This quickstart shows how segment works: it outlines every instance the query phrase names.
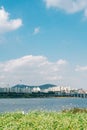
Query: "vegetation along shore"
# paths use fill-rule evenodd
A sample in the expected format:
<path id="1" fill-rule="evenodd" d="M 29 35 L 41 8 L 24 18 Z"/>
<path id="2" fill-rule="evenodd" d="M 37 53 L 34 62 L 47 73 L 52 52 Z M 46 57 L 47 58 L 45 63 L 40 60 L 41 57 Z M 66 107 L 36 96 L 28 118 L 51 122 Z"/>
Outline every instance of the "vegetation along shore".
<path id="1" fill-rule="evenodd" d="M 28 113 L 21 112 L 7 113 L 1 113 L 0 116 L 0 130 L 87 130 L 87 109 L 83 109 L 76 108 L 69 110 L 65 110 L 61 112 L 54 112 L 38 111 L 32 111 Z"/>

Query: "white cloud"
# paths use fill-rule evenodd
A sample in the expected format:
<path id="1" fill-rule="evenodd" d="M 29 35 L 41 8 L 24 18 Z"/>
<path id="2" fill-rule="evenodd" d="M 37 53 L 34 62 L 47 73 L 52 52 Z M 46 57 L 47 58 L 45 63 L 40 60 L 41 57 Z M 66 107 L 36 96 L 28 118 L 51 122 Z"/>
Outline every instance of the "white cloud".
<path id="1" fill-rule="evenodd" d="M 28 84 L 30 83 L 35 85 L 36 84 L 48 83 L 52 83 L 53 81 L 53 83 L 57 82 L 57 81 L 62 79 L 63 75 L 62 76 L 62 71 L 63 73 L 67 62 L 64 59 L 64 63 L 62 59 L 61 61 L 62 61 L 60 65 L 60 60 L 56 62 L 52 62 L 48 61 L 48 59 L 46 57 L 42 56 L 37 56 L 27 55 L 29 56 L 20 57 L 22 58 L 15 59 L 0 63 L 0 85 L 3 81 L 5 84 L 5 85 L 9 83 L 11 85 L 15 83 L 19 83 L 18 82 L 20 79 L 24 81 Z"/>
<path id="2" fill-rule="evenodd" d="M 72 66 L 70 65 L 68 61 L 61 59 L 55 62 L 52 62 L 47 59 L 47 57 L 41 56 L 36 56 L 28 55 L 17 59 L 13 59 L 8 61 L 2 62 L 0 62 L 0 87 L 6 87 L 9 83 L 9 86 L 20 83 L 20 79 L 21 80 L 23 84 L 34 85 L 38 85 L 46 83 L 51 83 L 59 85 L 69 85 L 74 88 L 82 88 L 82 87 L 86 88 L 87 86 L 87 66 L 77 66 L 76 69 Z M 80 71 L 81 73 L 78 72 Z"/>
<path id="3" fill-rule="evenodd" d="M 65 11 L 67 13 L 74 13 L 82 11 L 84 12 L 84 16 L 87 17 L 87 0 L 44 0 L 44 1 L 46 4 L 47 8 L 52 8 L 50 7 L 55 8 Z"/>
<path id="4" fill-rule="evenodd" d="M 3 33 L 15 30 L 22 26 L 22 20 L 20 18 L 16 19 L 10 19 L 9 15 L 10 17 L 10 14 L 9 13 L 5 11 L 4 7 L 1 7 L 0 10 L 0 33 Z"/>
<path id="5" fill-rule="evenodd" d="M 34 30 L 33 34 L 38 34 L 40 31 L 40 27 L 36 27 Z"/>
<path id="6" fill-rule="evenodd" d="M 87 71 L 87 66 L 77 66 L 75 70 L 75 71 L 79 71 L 82 72 Z"/>
<path id="7" fill-rule="evenodd" d="M 57 63 L 60 65 L 64 65 L 68 63 L 66 62 L 68 61 L 60 59 Z"/>

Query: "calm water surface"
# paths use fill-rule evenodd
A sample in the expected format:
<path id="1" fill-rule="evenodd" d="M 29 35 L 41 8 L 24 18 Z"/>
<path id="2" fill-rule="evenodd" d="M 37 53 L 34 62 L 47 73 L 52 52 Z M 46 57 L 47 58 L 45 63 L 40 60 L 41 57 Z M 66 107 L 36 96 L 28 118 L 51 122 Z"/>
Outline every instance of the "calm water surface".
<path id="1" fill-rule="evenodd" d="M 22 99 L 0 99 L 0 112 L 6 112 L 19 111 L 23 111 L 27 112 L 33 110 L 40 110 L 55 111 L 59 111 L 64 109 L 76 107 L 83 108 L 87 108 L 87 98 L 32 98 L 24 99 L 20 98 Z"/>

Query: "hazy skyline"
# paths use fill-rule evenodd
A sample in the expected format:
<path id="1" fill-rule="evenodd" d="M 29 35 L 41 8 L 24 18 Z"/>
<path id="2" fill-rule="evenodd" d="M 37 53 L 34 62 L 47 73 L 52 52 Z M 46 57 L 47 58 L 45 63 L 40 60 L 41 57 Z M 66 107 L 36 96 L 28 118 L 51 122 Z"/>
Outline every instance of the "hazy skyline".
<path id="1" fill-rule="evenodd" d="M 38 85 L 48 83 L 59 85 L 68 85 L 74 88 L 83 88 L 87 89 L 87 59 L 86 61 L 87 55 L 87 1 L 85 0 L 56 0 L 18 0 L 12 1 L 14 0 L 0 0 L 0 87 L 5 87 L 10 86 L 15 84 L 20 83 L 20 79 L 24 84 L 34 85 Z"/>

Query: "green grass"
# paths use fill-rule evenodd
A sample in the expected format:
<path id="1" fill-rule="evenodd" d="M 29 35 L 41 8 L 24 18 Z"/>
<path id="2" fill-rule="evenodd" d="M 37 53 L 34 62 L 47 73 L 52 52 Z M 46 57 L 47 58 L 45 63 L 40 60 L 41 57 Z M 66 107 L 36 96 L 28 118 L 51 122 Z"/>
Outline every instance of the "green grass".
<path id="1" fill-rule="evenodd" d="M 74 108 L 76 109 L 69 110 L 65 110 L 62 112 L 55 112 L 33 111 L 26 114 L 25 114 L 21 112 L 9 113 L 0 114 L 0 130 L 87 130 L 87 111 L 86 109 L 82 109 Z"/>

